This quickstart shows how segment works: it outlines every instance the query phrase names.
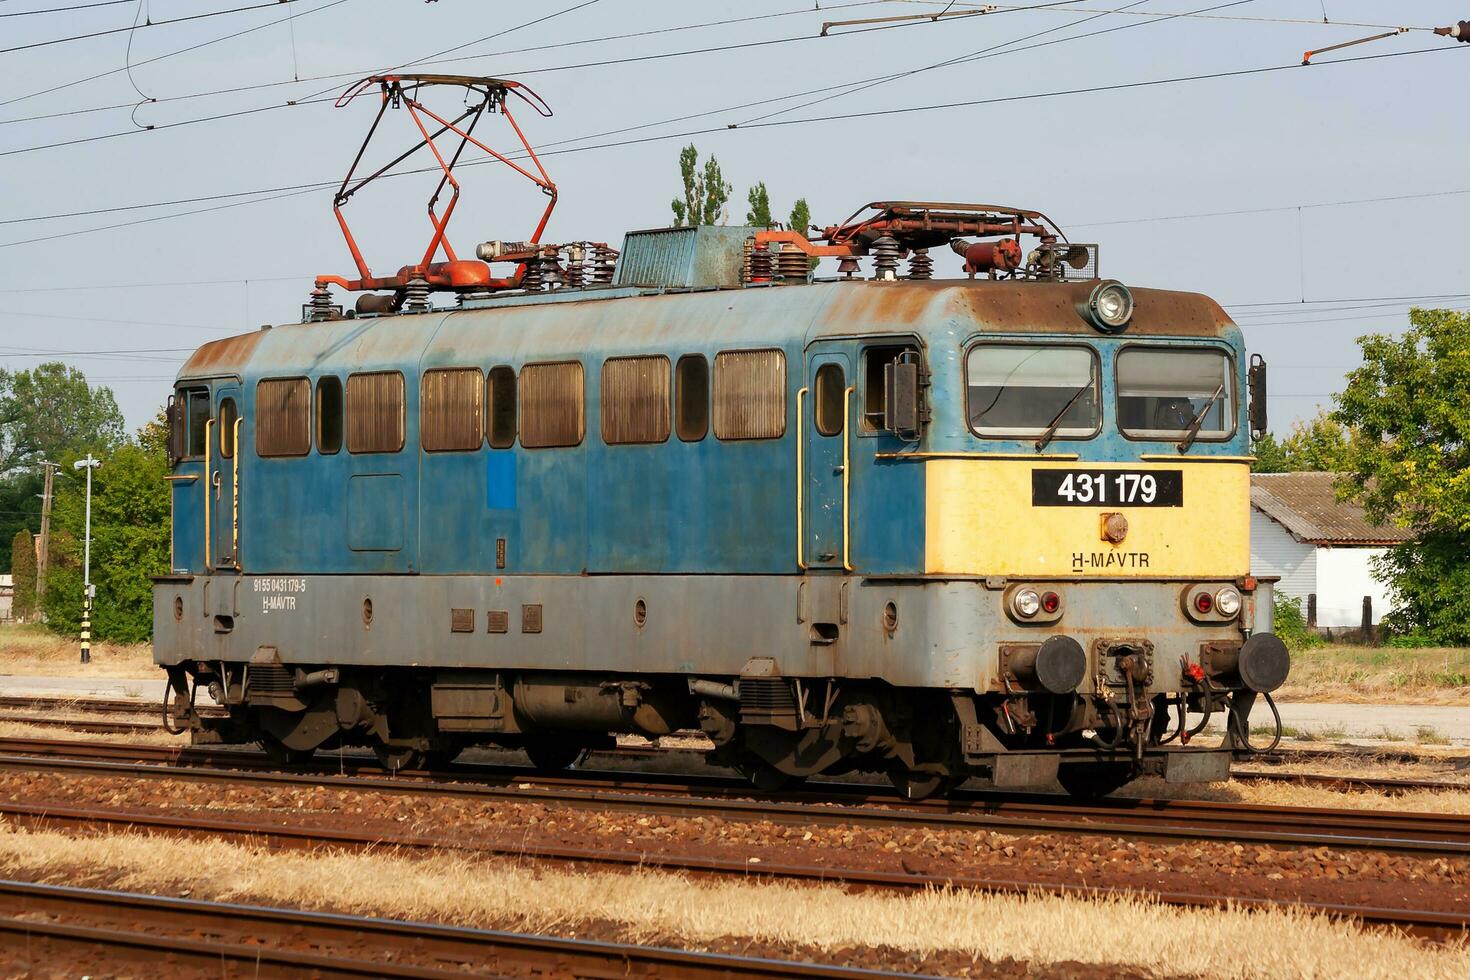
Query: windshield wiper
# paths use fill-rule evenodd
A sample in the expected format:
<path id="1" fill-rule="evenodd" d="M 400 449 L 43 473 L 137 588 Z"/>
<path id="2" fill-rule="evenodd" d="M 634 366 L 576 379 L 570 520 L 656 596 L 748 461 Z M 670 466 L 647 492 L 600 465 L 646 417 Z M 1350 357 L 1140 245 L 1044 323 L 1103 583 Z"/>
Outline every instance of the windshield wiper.
<path id="1" fill-rule="evenodd" d="M 1083 394 L 1092 389 L 1093 383 L 1090 379 L 1087 384 L 1078 389 L 1062 409 L 1053 419 L 1037 440 L 1035 446 L 1036 451 L 1040 452 L 1048 445 L 1061 425 L 1061 421 L 1077 402 Z"/>
<path id="2" fill-rule="evenodd" d="M 1188 450 L 1196 439 L 1206 417 L 1210 410 L 1223 393 L 1225 384 L 1223 381 L 1206 402 L 1204 406 L 1194 418 L 1186 431 L 1184 438 L 1177 445 L 1178 451 L 1182 453 Z"/>

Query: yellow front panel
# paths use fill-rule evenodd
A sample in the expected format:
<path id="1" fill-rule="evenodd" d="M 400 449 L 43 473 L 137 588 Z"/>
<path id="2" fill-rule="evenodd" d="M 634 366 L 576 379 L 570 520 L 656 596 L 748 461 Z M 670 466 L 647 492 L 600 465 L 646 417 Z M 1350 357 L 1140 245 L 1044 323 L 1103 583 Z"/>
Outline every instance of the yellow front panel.
<path id="1" fill-rule="evenodd" d="M 1247 574 L 1249 567 L 1249 466 L 1246 462 L 1112 463 L 1000 459 L 975 456 L 926 460 L 926 570 L 931 573 L 1018 577 L 1140 577 L 1233 578 Z M 1107 506 L 1032 506 L 1032 472 L 1036 468 L 1099 470 L 1182 470 L 1183 507 Z M 1111 545 L 1101 534 L 1102 514 L 1123 513 L 1130 526 L 1125 540 Z"/>

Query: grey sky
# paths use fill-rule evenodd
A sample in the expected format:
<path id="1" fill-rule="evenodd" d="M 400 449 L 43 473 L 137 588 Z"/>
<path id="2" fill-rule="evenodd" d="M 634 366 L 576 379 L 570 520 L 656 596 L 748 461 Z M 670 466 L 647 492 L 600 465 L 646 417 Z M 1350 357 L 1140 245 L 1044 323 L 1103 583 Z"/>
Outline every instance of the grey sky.
<path id="1" fill-rule="evenodd" d="M 1357 359 L 1354 336 L 1403 327 L 1408 302 L 1375 298 L 1452 294 L 1438 305 L 1470 308 L 1470 259 L 1458 230 L 1470 193 L 1463 111 L 1470 47 L 1419 31 L 1323 56 L 1315 66 L 1246 76 L 850 119 L 726 130 L 781 108 L 768 122 L 1015 96 L 1298 63 L 1303 51 L 1379 32 L 1336 22 L 1434 27 L 1470 16 L 1466 3 L 1275 0 L 1216 5 L 1206 0 L 1097 0 L 919 24 L 817 38 L 823 21 L 939 10 L 945 3 L 705 2 L 601 0 L 462 50 L 421 70 L 503 75 L 531 84 L 556 110 L 552 119 L 517 113 L 536 146 L 934 65 L 1048 30 L 1019 46 L 1079 38 L 916 73 L 799 109 L 820 95 L 710 115 L 551 149 L 714 129 L 693 139 L 735 183 L 729 220 L 743 220 L 747 185 L 765 179 L 778 216 L 806 195 L 817 223 L 836 222 L 870 199 L 907 198 L 1004 203 L 1045 210 L 1077 241 L 1100 241 L 1102 273 L 1135 284 L 1202 290 L 1227 304 L 1273 369 L 1273 429 L 1315 412 Z M 237 200 L 0 225 L 0 365 L 17 368 L 61 358 L 112 387 L 133 427 L 156 411 L 185 352 L 208 338 L 297 318 L 314 274 L 352 271 L 325 192 L 26 244 L 13 243 Z M 124 72 L 28 99 L 21 96 L 125 65 L 127 33 L 0 54 L 0 130 L 0 221 L 340 179 L 375 109 L 371 98 L 337 110 L 326 101 L 25 153 L 12 150 L 133 129 L 128 108 L 6 124 L 6 120 L 130 102 L 138 97 Z M 262 23 L 271 27 L 132 70 L 133 84 L 158 100 L 237 86 L 386 68 L 574 7 L 584 0 L 529 5 L 455 0 L 342 0 L 298 0 L 286 6 L 143 29 L 132 36 L 132 64 Z M 619 239 L 624 230 L 668 223 L 682 137 L 545 156 L 562 196 L 546 240 Z M 375 272 L 392 272 L 426 245 L 424 177 L 388 182 L 363 194 L 348 212 Z M 483 239 L 525 237 L 544 202 L 533 186 L 500 167 L 465 170 L 463 202 L 450 230 L 463 253 Z M 139 107 L 137 121 L 158 126 L 341 91 L 348 76 Z M 134 4 L 0 20 L 0 49 L 132 24 Z M 242 4 L 144 0 L 152 22 Z M 781 39 L 761 46 L 593 67 L 574 65 Z M 1217 17 L 1295 18 L 1319 23 L 1136 17 L 1210 8 Z M 380 149 L 409 145 L 409 121 L 400 113 L 385 120 Z M 569 42 L 738 18 L 745 22 L 585 44 Z M 1267 213 L 1118 224 L 1107 221 L 1272 207 Z M 92 0 L 8 0 L 5 15 Z M 1329 60 L 1423 49 L 1435 52 L 1331 66 Z M 1295 206 L 1443 192 L 1456 194 L 1330 207 Z M 498 119 L 485 122 L 493 146 L 512 145 Z M 81 358 L 56 351 L 131 351 Z M 120 283 L 194 283 L 113 289 Z"/>

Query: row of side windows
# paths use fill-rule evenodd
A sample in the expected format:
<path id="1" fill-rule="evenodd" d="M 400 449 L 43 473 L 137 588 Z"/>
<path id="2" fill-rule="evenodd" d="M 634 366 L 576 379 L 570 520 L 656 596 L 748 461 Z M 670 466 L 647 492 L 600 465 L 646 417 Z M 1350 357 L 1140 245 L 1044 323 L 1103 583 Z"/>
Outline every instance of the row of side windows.
<path id="1" fill-rule="evenodd" d="M 726 441 L 780 438 L 786 430 L 786 365 L 784 352 L 775 349 L 720 352 L 712 367 L 702 354 L 683 355 L 674 365 L 666 355 L 611 357 L 602 364 L 600 420 L 603 439 L 609 445 L 663 443 L 674 433 L 686 443 L 703 440 L 712 427 L 716 438 Z M 525 449 L 579 446 L 585 437 L 585 380 L 582 362 L 526 363 L 518 376 L 510 366 L 441 368 L 424 371 L 420 383 L 420 441 L 426 452 L 472 451 L 487 443 L 493 448 L 509 448 L 518 440 Z M 305 377 L 262 379 L 256 386 L 256 453 L 264 458 L 307 455 L 314 439 L 319 453 L 335 454 L 345 445 L 350 453 L 391 453 L 404 447 L 404 375 L 395 371 L 351 374 L 344 385 L 334 376 L 322 376 L 316 383 L 314 427 L 311 381 Z"/>

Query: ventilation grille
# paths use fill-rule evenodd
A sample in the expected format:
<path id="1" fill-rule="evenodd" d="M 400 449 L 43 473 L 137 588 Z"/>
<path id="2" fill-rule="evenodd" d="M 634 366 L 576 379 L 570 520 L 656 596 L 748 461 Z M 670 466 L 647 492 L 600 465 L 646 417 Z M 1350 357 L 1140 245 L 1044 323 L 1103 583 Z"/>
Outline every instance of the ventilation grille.
<path id="1" fill-rule="evenodd" d="M 251 665 L 248 669 L 248 691 L 250 695 L 269 697 L 295 697 L 294 671 L 279 665 Z"/>
<path id="2" fill-rule="evenodd" d="M 778 678 L 742 678 L 739 683 L 739 691 L 742 710 L 751 710 L 765 712 L 794 712 L 796 707 L 794 695 L 790 685 L 786 680 Z"/>

